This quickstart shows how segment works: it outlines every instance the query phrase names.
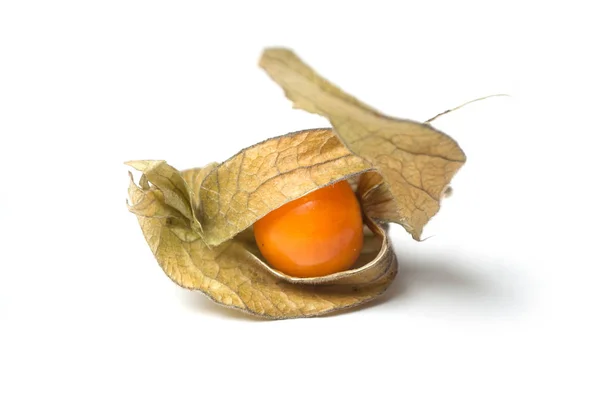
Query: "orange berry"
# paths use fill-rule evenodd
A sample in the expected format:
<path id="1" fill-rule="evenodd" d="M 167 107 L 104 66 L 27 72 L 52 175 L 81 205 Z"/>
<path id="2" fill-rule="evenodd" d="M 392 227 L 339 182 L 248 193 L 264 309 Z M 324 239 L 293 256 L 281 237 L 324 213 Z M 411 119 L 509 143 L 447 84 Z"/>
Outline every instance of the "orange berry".
<path id="1" fill-rule="evenodd" d="M 363 246 L 363 226 L 360 206 L 352 189 L 347 181 L 342 181 L 317 190 L 291 202 L 271 212 L 254 224 L 254 234 L 259 250 L 272 267 L 288 275 L 298 277 L 310 277 L 323 276 L 349 269 L 357 259 Z"/>

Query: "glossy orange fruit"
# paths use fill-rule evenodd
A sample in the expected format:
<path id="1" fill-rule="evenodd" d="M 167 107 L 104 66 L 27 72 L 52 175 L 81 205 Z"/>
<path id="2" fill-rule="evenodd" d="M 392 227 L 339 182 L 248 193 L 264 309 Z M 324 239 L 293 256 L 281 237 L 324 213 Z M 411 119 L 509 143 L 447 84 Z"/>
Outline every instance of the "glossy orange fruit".
<path id="1" fill-rule="evenodd" d="M 254 234 L 258 247 L 270 266 L 288 275 L 298 277 L 310 277 L 323 276 L 349 269 L 358 258 L 363 244 L 363 226 L 360 205 L 348 181 L 341 181 L 308 194 L 271 212 L 254 224 Z"/>

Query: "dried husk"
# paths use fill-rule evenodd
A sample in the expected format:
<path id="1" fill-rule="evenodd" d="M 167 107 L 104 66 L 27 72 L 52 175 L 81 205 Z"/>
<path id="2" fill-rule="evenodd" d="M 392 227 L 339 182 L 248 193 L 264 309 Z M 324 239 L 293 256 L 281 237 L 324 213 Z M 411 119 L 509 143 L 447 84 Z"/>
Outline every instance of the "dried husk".
<path id="1" fill-rule="evenodd" d="M 345 93 L 318 75 L 292 52 L 286 49 L 274 48 L 265 51 L 259 63 L 284 90 L 288 98 L 294 103 L 294 107 L 324 116 L 329 120 L 341 141 L 351 152 L 372 164 L 382 177 L 385 187 L 377 191 L 390 198 L 384 212 L 382 200 L 379 205 L 381 212 L 373 215 L 376 219 L 401 224 L 416 240 L 420 239 L 424 225 L 439 211 L 441 198 L 454 175 L 466 161 L 465 154 L 453 139 L 437 130 L 429 124 L 389 117 L 378 112 Z M 374 194 L 372 199 L 379 201 L 379 194 Z"/>
<path id="2" fill-rule="evenodd" d="M 147 242 L 161 267 L 172 280 L 182 287 L 200 291 L 219 304 L 267 318 L 288 318 L 316 316 L 359 305 L 375 298 L 385 291 L 397 274 L 397 265 L 385 228 L 385 222 L 398 222 L 418 240 L 425 223 L 439 210 L 439 202 L 453 175 L 465 161 L 464 154 L 452 139 L 425 124 L 383 116 L 319 77 L 287 49 L 266 50 L 260 64 L 284 89 L 295 106 L 328 117 L 334 127 L 301 131 L 270 139 L 243 150 L 226 161 L 180 172 L 163 161 L 135 161 L 126 163 L 143 173 L 138 185 L 131 177 L 128 207 L 137 217 Z M 252 224 L 268 213 L 290 201 L 343 179 L 351 180 L 364 213 L 365 243 L 360 258 L 350 270 L 316 278 L 300 278 L 286 275 L 270 267 L 261 256 L 253 237 Z"/>

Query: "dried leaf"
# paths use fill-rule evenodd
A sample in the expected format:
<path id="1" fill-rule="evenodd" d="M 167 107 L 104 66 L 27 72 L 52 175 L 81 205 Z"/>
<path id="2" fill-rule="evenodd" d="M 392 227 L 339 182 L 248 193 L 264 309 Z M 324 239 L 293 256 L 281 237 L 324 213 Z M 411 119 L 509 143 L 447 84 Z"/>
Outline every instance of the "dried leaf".
<path id="1" fill-rule="evenodd" d="M 329 129 L 318 129 L 297 132 L 265 141 L 242 151 L 212 170 L 202 183 L 199 194 L 200 202 L 203 206 L 200 218 L 204 231 L 204 241 L 210 245 L 218 245 L 230 239 L 273 210 L 292 200 L 300 197 L 314 190 L 372 169 L 370 163 L 352 154 Z"/>
<path id="2" fill-rule="evenodd" d="M 143 160 L 126 162 L 126 164 L 142 172 L 144 177 L 140 182 L 141 187 L 148 187 L 148 181 L 155 185 L 162 196 L 164 201 L 170 212 L 178 211 L 188 221 L 191 229 L 195 231 L 201 231 L 201 226 L 195 216 L 192 206 L 194 201 L 192 192 L 177 170 L 162 160 Z M 132 188 L 130 186 L 130 194 Z"/>
<path id="3" fill-rule="evenodd" d="M 154 255 L 165 272 L 174 282 L 183 287 L 202 291 L 217 303 L 268 318 L 286 318 L 314 316 L 355 306 L 373 299 L 382 293 L 392 281 L 397 271 L 396 261 L 391 246 L 382 229 L 377 224 L 372 224 L 375 234 L 380 237 L 381 247 L 373 263 L 367 265 L 371 271 L 350 283 L 304 285 L 287 282 L 268 270 L 258 257 L 254 254 L 257 250 L 254 242 L 243 233 L 215 247 L 208 247 L 195 231 L 187 227 L 188 234 L 182 234 L 181 225 L 172 224 L 171 210 L 157 187 L 139 187 L 132 183 L 129 192 L 132 211 L 136 214 L 144 235 Z M 203 174 L 209 174 L 210 170 L 194 169 L 182 172 L 182 178 L 191 193 L 197 191 Z M 162 188 L 172 185 L 161 180 Z"/>
<path id="4" fill-rule="evenodd" d="M 371 208 L 371 216 L 377 219 L 399 223 L 416 239 L 420 238 L 424 226 L 438 211 L 443 193 L 452 178 L 466 160 L 464 153 L 453 139 L 426 124 L 388 117 L 361 103 L 318 75 L 289 50 L 276 48 L 265 50 L 259 65 L 279 84 L 296 107 L 328 118 L 341 140 L 351 152 L 363 158 L 373 165 L 383 178 L 384 185 L 371 194 L 371 200 L 380 204 Z"/>

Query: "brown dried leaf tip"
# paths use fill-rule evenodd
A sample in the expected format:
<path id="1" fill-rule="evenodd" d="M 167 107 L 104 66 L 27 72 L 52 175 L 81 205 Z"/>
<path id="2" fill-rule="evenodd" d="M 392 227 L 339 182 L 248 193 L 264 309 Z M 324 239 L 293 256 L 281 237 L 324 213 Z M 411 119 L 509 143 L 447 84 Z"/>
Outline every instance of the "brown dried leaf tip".
<path id="1" fill-rule="evenodd" d="M 316 316 L 362 304 L 382 294 L 394 279 L 397 271 L 396 261 L 383 225 L 388 222 L 400 223 L 415 239 L 420 239 L 423 227 L 437 212 L 451 179 L 467 159 L 455 141 L 427 124 L 385 116 L 348 95 L 319 76 L 290 51 L 285 49 L 267 49 L 259 64 L 279 84 L 296 107 L 328 118 L 334 128 L 301 131 L 270 139 L 243 150 L 225 162 L 180 172 L 163 161 L 134 161 L 126 163 L 143 173 L 138 185 L 131 179 L 128 207 L 137 217 L 143 233 L 158 262 L 168 276 L 180 286 L 200 291 L 219 304 L 267 318 L 287 318 Z M 321 277 L 301 278 L 286 275 L 270 267 L 260 255 L 252 234 L 252 225 L 270 212 L 317 189 L 345 179 L 355 182 L 357 195 L 363 211 L 366 226 L 365 243 L 357 263 L 349 270 Z"/>

